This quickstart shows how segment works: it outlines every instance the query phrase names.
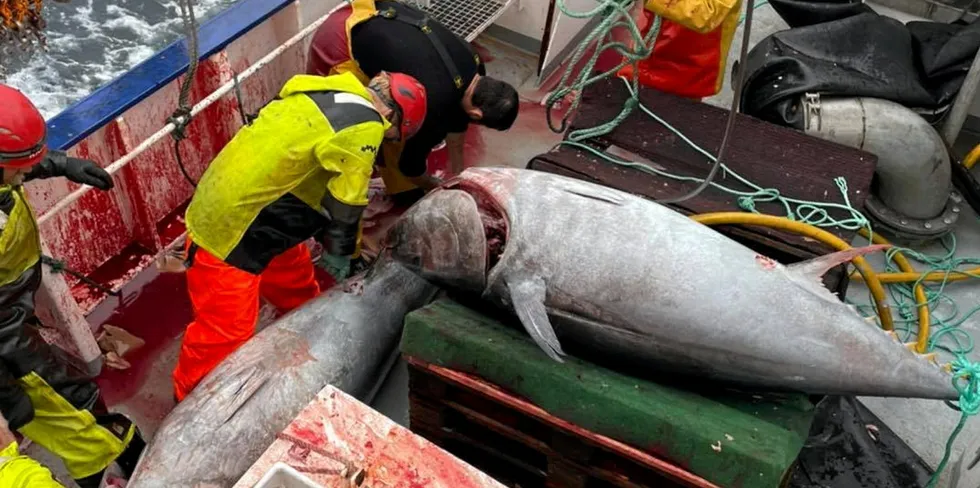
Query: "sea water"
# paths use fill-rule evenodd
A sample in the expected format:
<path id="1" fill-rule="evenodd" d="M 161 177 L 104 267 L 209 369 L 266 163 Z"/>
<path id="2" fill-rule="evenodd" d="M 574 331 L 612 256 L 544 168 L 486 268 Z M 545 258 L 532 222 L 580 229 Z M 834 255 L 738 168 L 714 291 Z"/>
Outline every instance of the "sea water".
<path id="1" fill-rule="evenodd" d="M 145 60 L 167 45 L 183 37 L 185 32 L 178 1 L 173 0 L 73 0 L 64 4 L 49 0 L 44 2 L 43 16 L 48 23 L 45 33 L 47 40 L 47 51 L 8 46 L 0 52 L 0 65 L 4 74 L 0 76 L 0 81 L 20 89 L 32 99 L 46 118 L 50 118 Z M 198 25 L 222 11 L 239 0 L 192 0 Z"/>

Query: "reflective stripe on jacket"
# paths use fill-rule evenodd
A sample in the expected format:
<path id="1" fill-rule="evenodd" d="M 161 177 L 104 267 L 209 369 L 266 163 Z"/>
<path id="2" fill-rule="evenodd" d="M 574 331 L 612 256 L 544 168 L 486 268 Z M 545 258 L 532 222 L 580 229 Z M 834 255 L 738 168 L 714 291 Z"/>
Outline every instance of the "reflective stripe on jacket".
<path id="1" fill-rule="evenodd" d="M 186 213 L 189 236 L 194 243 L 229 264 L 252 273 L 260 273 L 272 258 L 310 237 L 325 236 L 326 251 L 332 254 L 351 255 L 361 214 L 368 203 L 367 192 L 375 158 L 389 124 L 375 109 L 368 91 L 352 73 L 331 76 L 296 75 L 285 84 L 278 97 L 263 108 L 251 125 L 243 127 L 215 158 L 200 181 Z"/>

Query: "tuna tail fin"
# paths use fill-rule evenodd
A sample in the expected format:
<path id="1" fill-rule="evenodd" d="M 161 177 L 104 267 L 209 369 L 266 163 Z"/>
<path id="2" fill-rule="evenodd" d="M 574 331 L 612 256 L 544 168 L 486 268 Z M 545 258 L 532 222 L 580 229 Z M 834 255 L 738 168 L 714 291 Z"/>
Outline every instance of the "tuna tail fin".
<path id="1" fill-rule="evenodd" d="M 562 349 L 548 317 L 544 303 L 546 296 L 546 285 L 541 277 L 519 278 L 509 277 L 505 279 L 514 310 L 526 330 L 538 346 L 551 358 L 558 362 L 564 362 L 561 356 L 565 355 Z"/>

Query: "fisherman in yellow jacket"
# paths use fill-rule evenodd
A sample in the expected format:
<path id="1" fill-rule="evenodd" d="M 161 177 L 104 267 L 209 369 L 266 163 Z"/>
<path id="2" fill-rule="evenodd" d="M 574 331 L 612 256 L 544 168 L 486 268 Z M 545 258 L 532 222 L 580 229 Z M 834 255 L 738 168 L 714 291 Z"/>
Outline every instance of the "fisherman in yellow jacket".
<path id="1" fill-rule="evenodd" d="M 188 234 L 187 269 L 188 289 L 196 318 L 187 328 L 173 376 L 176 400 L 181 401 L 211 370 L 255 333 L 260 294 L 285 313 L 319 294 L 310 253 L 304 242 L 314 236 L 323 243 L 326 266 L 338 280 L 346 277 L 357 238 L 361 215 L 367 204 L 369 183 L 377 153 L 383 141 L 400 141 L 414 136 L 426 115 L 426 91 L 416 79 L 405 74 L 381 72 L 365 86 L 351 73 L 332 76 L 298 75 L 291 78 L 251 124 L 242 128 L 215 158 L 200 181 L 186 213 Z"/>
<path id="2" fill-rule="evenodd" d="M 97 384 L 88 376 L 73 370 L 37 332 L 33 297 L 42 283 L 41 245 L 37 222 L 22 182 L 43 178 L 64 177 L 74 182 L 108 190 L 113 187 L 112 177 L 93 161 L 66 156 L 65 152 L 50 150 L 46 144 L 47 128 L 43 116 L 24 94 L 10 86 L 0 84 L 0 411 L 12 428 L 59 457 L 76 483 L 83 488 L 99 487 L 106 470 L 113 461 L 122 468 L 126 476 L 130 475 L 145 444 L 133 422 L 121 414 L 108 411 Z"/>

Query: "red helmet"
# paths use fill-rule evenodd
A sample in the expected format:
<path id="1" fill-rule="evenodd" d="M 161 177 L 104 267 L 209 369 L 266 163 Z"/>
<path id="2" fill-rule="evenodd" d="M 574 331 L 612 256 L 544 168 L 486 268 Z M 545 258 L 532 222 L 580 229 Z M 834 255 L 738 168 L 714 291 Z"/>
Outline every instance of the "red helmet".
<path id="1" fill-rule="evenodd" d="M 414 77 L 400 73 L 389 73 L 389 83 L 391 95 L 395 102 L 400 106 L 401 114 L 400 134 L 403 141 L 416 134 L 425 120 L 427 109 L 427 97 L 425 88 Z"/>
<path id="2" fill-rule="evenodd" d="M 46 136 L 46 123 L 42 115 L 28 98 L 18 90 L 6 85 L 0 84 L 0 119 L 0 168 L 28 168 L 40 162 L 47 153 Z"/>

